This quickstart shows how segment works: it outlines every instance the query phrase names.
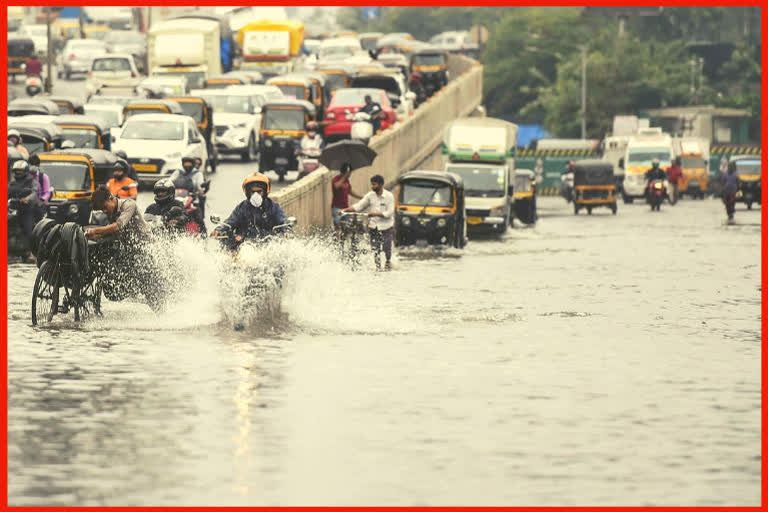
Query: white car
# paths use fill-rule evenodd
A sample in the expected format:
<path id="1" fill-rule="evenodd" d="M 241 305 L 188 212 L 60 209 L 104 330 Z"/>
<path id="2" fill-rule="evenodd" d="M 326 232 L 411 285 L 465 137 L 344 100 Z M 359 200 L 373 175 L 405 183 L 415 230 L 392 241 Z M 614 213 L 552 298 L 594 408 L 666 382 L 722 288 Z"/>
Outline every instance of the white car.
<path id="1" fill-rule="evenodd" d="M 261 107 L 266 102 L 284 97 L 282 92 L 275 86 L 259 85 L 238 85 L 228 87 L 224 89 L 205 89 L 192 91 L 191 96 L 202 96 L 213 108 L 213 119 L 216 137 L 216 146 L 219 154 L 239 154 L 243 161 L 250 161 L 255 159 L 258 152 L 259 142 L 259 131 L 261 120 Z"/>
<path id="2" fill-rule="evenodd" d="M 78 73 L 82 74 L 86 74 L 90 71 L 93 58 L 107 54 L 106 44 L 102 41 L 93 39 L 69 39 L 56 59 L 57 78 L 61 78 L 63 75 L 66 79 L 70 79 L 71 75 Z"/>
<path id="3" fill-rule="evenodd" d="M 139 83 L 138 88 L 143 90 L 160 92 L 167 96 L 183 96 L 187 94 L 188 88 L 188 83 L 185 76 L 168 76 L 156 75 L 144 79 Z"/>
<path id="4" fill-rule="evenodd" d="M 84 111 L 86 115 L 97 117 L 107 123 L 110 128 L 123 126 L 122 125 L 124 121 L 123 114 L 123 106 L 114 103 L 110 104 L 88 103 L 84 105 Z"/>
<path id="5" fill-rule="evenodd" d="M 429 43 L 450 52 L 476 52 L 480 48 L 469 31 L 449 31 L 438 34 L 430 39 Z"/>
<path id="6" fill-rule="evenodd" d="M 22 25 L 16 34 L 19 37 L 28 37 L 34 42 L 35 51 L 38 55 L 45 56 L 47 55 L 48 47 L 48 43 L 47 26 L 44 24 L 32 24 L 28 25 Z"/>
<path id="7" fill-rule="evenodd" d="M 141 78 L 135 64 L 133 56 L 129 54 L 109 54 L 93 58 L 88 78 L 88 82 L 86 88 L 89 96 L 93 94 L 102 86 L 128 88 L 135 87 L 141 82 Z"/>
<path id="8" fill-rule="evenodd" d="M 364 51 L 360 43 L 359 39 L 350 37 L 342 37 L 323 40 L 318 50 L 318 60 L 343 60 L 358 55 Z"/>
<path id="9" fill-rule="evenodd" d="M 121 129 L 114 130 L 115 138 L 112 144 L 112 151 L 125 150 L 130 163 L 136 171 L 140 182 L 151 184 L 170 175 L 174 171 L 181 168 L 181 159 L 185 156 L 197 157 L 203 161 L 203 169 L 207 169 L 209 163 L 205 140 L 198 130 L 196 123 L 192 117 L 178 114 L 139 114 L 127 119 Z"/>

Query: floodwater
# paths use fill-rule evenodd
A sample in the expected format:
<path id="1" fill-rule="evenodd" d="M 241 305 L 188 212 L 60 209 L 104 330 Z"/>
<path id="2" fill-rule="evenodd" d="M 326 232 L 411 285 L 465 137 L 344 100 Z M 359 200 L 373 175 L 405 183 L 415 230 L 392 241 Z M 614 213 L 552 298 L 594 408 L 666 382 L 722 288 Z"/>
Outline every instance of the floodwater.
<path id="1" fill-rule="evenodd" d="M 319 242 L 292 241 L 270 250 L 270 261 L 284 261 L 288 269 L 280 314 L 237 333 L 220 310 L 238 297 L 223 276 L 223 257 L 189 243 L 172 254 L 188 262 L 190 284 L 166 313 L 156 316 L 143 304 L 104 302 L 104 318 L 78 326 L 58 317 L 50 328 L 30 327 L 30 298 L 36 267 L 27 265 L 9 266 L 9 361 L 8 492 L 10 505 L 760 505 L 760 212 L 738 207 L 735 226 L 723 226 L 723 206 L 718 200 L 684 201 L 653 214 L 646 205 L 620 205 L 617 217 L 605 209 L 576 217 L 561 198 L 540 198 L 540 221 L 535 228 L 511 230 L 502 240 L 472 240 L 460 257 L 399 256 L 391 273 L 347 269 Z"/>

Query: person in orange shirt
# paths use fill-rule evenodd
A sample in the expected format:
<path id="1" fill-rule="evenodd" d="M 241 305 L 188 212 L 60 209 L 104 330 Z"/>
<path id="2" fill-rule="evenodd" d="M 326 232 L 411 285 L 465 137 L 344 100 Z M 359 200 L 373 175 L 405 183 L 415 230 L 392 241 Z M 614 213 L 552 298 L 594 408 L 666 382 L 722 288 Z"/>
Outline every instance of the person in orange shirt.
<path id="1" fill-rule="evenodd" d="M 138 183 L 129 177 L 126 162 L 122 160 L 118 160 L 114 165 L 113 170 L 113 176 L 106 184 L 111 194 L 119 198 L 127 198 L 136 199 L 138 192 Z"/>

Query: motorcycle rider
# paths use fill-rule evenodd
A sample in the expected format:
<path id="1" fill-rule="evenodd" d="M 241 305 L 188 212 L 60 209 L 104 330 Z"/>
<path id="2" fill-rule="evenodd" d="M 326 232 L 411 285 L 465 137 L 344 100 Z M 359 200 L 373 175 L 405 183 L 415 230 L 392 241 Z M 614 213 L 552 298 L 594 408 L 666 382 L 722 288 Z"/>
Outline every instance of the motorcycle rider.
<path id="1" fill-rule="evenodd" d="M 658 158 L 654 158 L 652 161 L 652 166 L 645 174 L 645 179 L 649 182 L 655 180 L 666 180 L 667 176 L 664 170 L 660 168 L 660 162 Z"/>
<path id="2" fill-rule="evenodd" d="M 21 154 L 24 159 L 29 159 L 29 153 L 25 146 L 22 143 L 21 135 L 19 131 L 15 129 L 9 129 L 7 133 L 7 137 L 9 144 L 15 148 Z"/>
<path id="3" fill-rule="evenodd" d="M 359 111 L 369 114 L 371 123 L 373 126 L 373 134 L 375 135 L 380 130 L 381 124 L 381 119 L 386 116 L 380 104 L 373 101 L 372 97 L 367 93 L 364 98 L 366 104 Z"/>
<path id="4" fill-rule="evenodd" d="M 123 159 L 118 159 L 113 166 L 113 177 L 107 181 L 107 187 L 114 196 L 121 198 L 130 198 L 135 199 L 138 194 L 138 183 L 127 175 L 127 164 Z"/>
<path id="5" fill-rule="evenodd" d="M 175 187 L 173 183 L 169 178 L 164 178 L 155 183 L 153 188 L 155 201 L 145 209 L 145 216 L 146 214 L 162 217 L 164 223 L 171 227 L 176 228 L 184 215 L 184 204 L 175 198 Z"/>
<path id="6" fill-rule="evenodd" d="M 126 163 L 127 169 L 127 173 L 130 178 L 138 182 L 138 177 L 135 170 L 133 168 L 128 159 L 127 153 L 122 149 L 115 152 L 115 155 Z"/>
<path id="7" fill-rule="evenodd" d="M 27 161 L 19 160 L 13 164 L 12 171 L 13 179 L 8 186 L 8 199 L 18 199 L 20 204 L 18 212 L 22 230 L 28 241 L 32 241 L 32 233 L 38 218 L 39 209 L 38 204 L 38 180 L 29 173 L 29 165 Z"/>
<path id="8" fill-rule="evenodd" d="M 318 133 L 318 126 L 316 122 L 310 121 L 306 126 L 306 134 L 302 138 L 300 144 L 300 151 L 303 152 L 308 149 L 322 149 L 323 139 Z"/>
<path id="9" fill-rule="evenodd" d="M 566 181 L 568 174 L 573 174 L 575 170 L 575 162 L 570 159 L 566 166 L 561 173 L 561 196 L 565 198 L 569 203 L 572 199 L 573 195 L 573 191 L 570 184 Z"/>
<path id="10" fill-rule="evenodd" d="M 729 221 L 733 221 L 735 210 L 736 195 L 738 190 L 738 176 L 736 173 L 736 163 L 732 161 L 727 164 L 727 172 L 722 177 L 722 198 L 725 205 Z"/>
<path id="11" fill-rule="evenodd" d="M 38 154 L 32 154 L 29 159 L 29 171 L 31 176 L 38 181 L 38 204 L 40 208 L 39 216 L 38 220 L 45 216 L 45 210 L 52 194 L 49 176 L 40 169 L 40 160 Z"/>
<path id="12" fill-rule="evenodd" d="M 285 215 L 281 207 L 268 197 L 270 190 L 270 182 L 267 176 L 259 172 L 255 172 L 245 177 L 242 183 L 242 189 L 246 198 L 238 204 L 224 223 L 231 227 L 233 233 L 241 239 L 246 238 L 258 239 L 271 233 L 273 228 L 285 223 Z M 213 232 L 221 236 L 226 228 L 222 226 L 218 226 Z"/>
<path id="13" fill-rule="evenodd" d="M 203 161 L 190 156 L 186 156 L 182 158 L 182 169 L 174 171 L 170 177 L 176 190 L 184 190 L 189 194 L 193 193 L 197 195 L 198 199 L 200 219 L 197 221 L 204 227 L 204 216 L 206 195 L 206 191 L 203 187 L 204 179 L 200 167 L 195 165 L 197 160 Z"/>

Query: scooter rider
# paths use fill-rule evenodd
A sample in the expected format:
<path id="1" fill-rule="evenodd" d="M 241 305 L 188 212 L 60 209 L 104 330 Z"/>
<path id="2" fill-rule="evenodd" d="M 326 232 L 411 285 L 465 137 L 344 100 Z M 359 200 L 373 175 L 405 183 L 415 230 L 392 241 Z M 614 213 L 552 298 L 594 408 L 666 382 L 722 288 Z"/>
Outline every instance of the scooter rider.
<path id="1" fill-rule="evenodd" d="M 380 131 L 381 123 L 381 119 L 387 116 L 379 103 L 373 101 L 372 97 L 367 93 L 364 98 L 366 104 L 359 111 L 369 114 L 371 123 L 372 123 L 374 130 L 374 135 Z"/>
<path id="2" fill-rule="evenodd" d="M 311 121 L 306 125 L 306 134 L 301 138 L 300 147 L 301 152 L 310 149 L 322 149 L 323 139 L 318 133 L 318 127 L 317 122 Z"/>
<path id="3" fill-rule="evenodd" d="M 124 160 L 120 159 L 115 162 L 113 169 L 113 177 L 107 181 L 107 187 L 113 195 L 122 198 L 130 198 L 135 199 L 138 194 L 138 183 L 132 179 L 127 174 L 127 164 Z"/>
<path id="4" fill-rule="evenodd" d="M 187 156 L 182 158 L 182 169 L 174 171 L 170 178 L 173 183 L 176 190 L 186 190 L 188 194 L 196 194 L 198 198 L 199 210 L 201 216 L 200 223 L 205 223 L 201 220 L 205 218 L 205 207 L 206 191 L 203 187 L 204 180 L 202 171 L 200 169 L 199 165 L 196 165 L 196 158 Z"/>
<path id="5" fill-rule="evenodd" d="M 274 227 L 285 224 L 286 220 L 282 208 L 268 197 L 270 190 L 270 183 L 268 177 L 259 172 L 255 172 L 245 177 L 242 183 L 242 190 L 247 198 L 238 204 L 224 223 L 232 229 L 232 233 L 241 239 L 246 238 L 258 239 L 271 233 Z M 226 227 L 218 225 L 214 232 L 214 236 L 223 234 Z"/>
<path id="6" fill-rule="evenodd" d="M 183 203 L 175 198 L 175 187 L 173 183 L 169 178 L 164 178 L 155 183 L 153 188 L 154 194 L 154 203 L 150 204 L 145 210 L 145 214 L 162 217 L 164 223 L 171 227 L 177 227 L 181 217 L 183 217 L 184 207 Z"/>
<path id="7" fill-rule="evenodd" d="M 18 199 L 20 203 L 19 214 L 22 229 L 26 238 L 31 241 L 33 230 L 38 218 L 38 180 L 29 173 L 29 163 L 23 160 L 19 160 L 13 164 L 12 171 L 13 179 L 8 186 L 8 199 Z"/>
<path id="8" fill-rule="evenodd" d="M 655 180 L 666 180 L 667 176 L 664 170 L 660 168 L 660 163 L 658 158 L 654 158 L 652 161 L 652 167 L 645 173 L 645 177 L 648 182 Z"/>
<path id="9" fill-rule="evenodd" d="M 7 133 L 7 138 L 9 143 L 21 154 L 24 159 L 29 159 L 29 153 L 25 146 L 22 143 L 21 135 L 19 131 L 15 129 L 9 129 Z"/>
<path id="10" fill-rule="evenodd" d="M 136 172 L 133 168 L 128 159 L 127 153 L 122 149 L 115 152 L 115 155 L 126 163 L 127 169 L 127 173 L 130 178 L 138 182 L 138 178 Z"/>

